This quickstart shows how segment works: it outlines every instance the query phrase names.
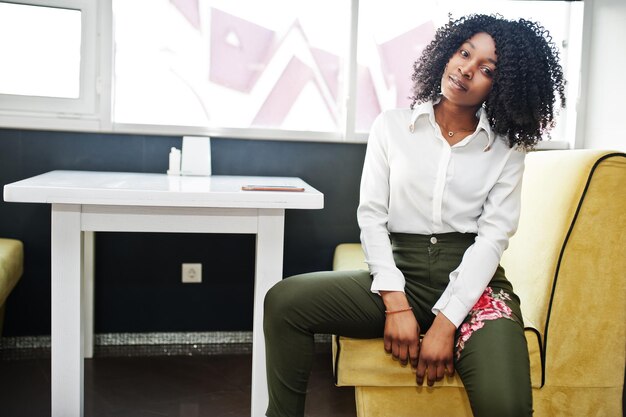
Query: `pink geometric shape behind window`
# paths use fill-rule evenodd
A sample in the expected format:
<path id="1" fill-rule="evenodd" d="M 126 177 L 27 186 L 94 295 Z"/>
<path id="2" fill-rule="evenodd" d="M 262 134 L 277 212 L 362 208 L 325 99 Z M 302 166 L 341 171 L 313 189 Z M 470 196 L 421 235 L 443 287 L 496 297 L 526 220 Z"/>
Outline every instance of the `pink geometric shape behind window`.
<path id="1" fill-rule="evenodd" d="M 412 83 L 411 76 L 414 62 L 419 56 L 424 48 L 430 43 L 434 36 L 435 32 L 433 21 L 428 21 L 419 26 L 392 39 L 378 46 L 382 69 L 388 89 L 395 84 L 397 91 L 396 103 L 398 107 L 407 107 L 410 102 L 409 96 L 412 95 Z"/>
<path id="2" fill-rule="evenodd" d="M 211 82 L 249 94 L 255 84 L 288 37 L 297 32 L 302 36 L 314 60 L 316 68 L 310 67 L 294 55 L 267 96 L 252 122 L 253 126 L 278 127 L 283 123 L 301 92 L 309 82 L 313 82 L 324 101 L 330 116 L 338 122 L 331 105 L 339 102 L 340 59 L 337 55 L 310 46 L 297 19 L 280 40 L 274 31 L 212 7 L 211 12 L 211 34 L 209 78 Z M 411 74 L 413 62 L 434 36 L 434 26 L 432 22 L 426 23 L 377 46 L 385 82 L 388 88 L 395 86 L 397 93 L 396 100 L 398 108 L 408 106 L 412 88 Z M 367 131 L 374 119 L 382 110 L 370 69 L 360 65 L 357 70 L 357 102 L 356 131 Z M 195 4 L 197 16 L 197 0 L 171 0 L 185 15 L 194 16 L 190 12 Z M 326 87 L 334 103 L 328 103 L 322 91 Z"/>
<path id="3" fill-rule="evenodd" d="M 198 0 L 170 0 L 170 3 L 174 5 L 189 22 L 190 24 L 198 30 L 200 30 L 200 22 Z"/>
<path id="4" fill-rule="evenodd" d="M 296 57 L 292 57 L 279 79 L 269 94 L 252 122 L 252 126 L 273 127 L 278 127 L 282 124 L 299 95 L 309 81 L 315 81 L 313 71 L 304 63 Z"/>
<path id="5" fill-rule="evenodd" d="M 240 91 L 249 93 L 260 75 L 264 70 L 268 60 L 268 52 L 271 48 L 275 36 L 275 32 L 253 23 L 212 7 L 211 12 L 211 31 L 209 81 Z"/>

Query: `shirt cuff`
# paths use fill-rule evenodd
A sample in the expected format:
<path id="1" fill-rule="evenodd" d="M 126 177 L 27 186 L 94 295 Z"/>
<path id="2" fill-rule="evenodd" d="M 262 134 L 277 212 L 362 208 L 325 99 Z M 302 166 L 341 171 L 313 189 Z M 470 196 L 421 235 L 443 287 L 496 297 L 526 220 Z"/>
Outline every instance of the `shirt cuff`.
<path id="1" fill-rule="evenodd" d="M 447 319 L 451 321 L 457 328 L 461 325 L 467 316 L 468 312 L 468 308 L 464 305 L 462 301 L 456 297 L 448 295 L 445 299 L 441 299 L 433 306 L 432 311 L 435 315 L 441 313 L 445 315 Z"/>
<path id="2" fill-rule="evenodd" d="M 372 282 L 371 289 L 372 293 L 380 294 L 380 291 L 398 291 L 405 292 L 405 282 L 404 277 L 375 277 Z"/>

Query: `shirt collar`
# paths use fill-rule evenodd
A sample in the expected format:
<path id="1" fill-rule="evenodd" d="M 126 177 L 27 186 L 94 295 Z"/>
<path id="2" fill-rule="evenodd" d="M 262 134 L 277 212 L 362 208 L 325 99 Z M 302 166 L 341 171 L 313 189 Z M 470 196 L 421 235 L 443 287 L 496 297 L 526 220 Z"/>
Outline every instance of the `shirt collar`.
<path id="1" fill-rule="evenodd" d="M 429 101 L 416 105 L 412 111 L 409 129 L 413 133 L 415 123 L 420 116 L 427 115 L 433 124 L 435 123 L 434 114 L 434 104 L 438 104 L 439 98 L 433 102 Z M 488 142 L 483 151 L 489 151 L 494 143 L 496 136 L 489 123 L 485 109 L 481 107 L 478 110 L 476 114 L 479 120 L 477 127 L 477 130 L 483 129 L 487 135 Z"/>

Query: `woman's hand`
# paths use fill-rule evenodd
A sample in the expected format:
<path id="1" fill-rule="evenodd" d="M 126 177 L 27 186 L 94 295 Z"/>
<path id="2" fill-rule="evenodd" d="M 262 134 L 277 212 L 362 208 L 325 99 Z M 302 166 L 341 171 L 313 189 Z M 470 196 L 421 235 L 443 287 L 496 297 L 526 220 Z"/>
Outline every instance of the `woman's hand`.
<path id="1" fill-rule="evenodd" d="M 389 353 L 403 365 L 406 365 L 410 361 L 412 366 L 416 367 L 418 363 L 419 347 L 419 334 L 420 328 L 411 309 L 410 310 L 389 314 L 386 317 L 384 333 L 384 347 L 386 352 Z M 381 291 L 381 295 L 385 304 L 387 311 L 396 311 L 409 308 L 409 304 L 404 293 L 397 291 Z"/>
<path id="2" fill-rule="evenodd" d="M 416 381 L 418 385 L 422 385 L 426 373 L 428 386 L 432 386 L 434 382 L 442 380 L 446 373 L 451 376 L 454 374 L 453 355 L 453 348 L 456 329 L 455 325 L 451 322 L 440 312 L 436 317 L 432 325 L 425 335 L 422 341 L 416 373 Z"/>

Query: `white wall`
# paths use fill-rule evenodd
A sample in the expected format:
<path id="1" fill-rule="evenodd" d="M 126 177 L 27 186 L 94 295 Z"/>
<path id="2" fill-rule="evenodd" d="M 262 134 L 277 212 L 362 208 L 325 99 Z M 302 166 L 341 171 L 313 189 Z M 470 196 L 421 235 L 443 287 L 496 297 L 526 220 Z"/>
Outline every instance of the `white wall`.
<path id="1" fill-rule="evenodd" d="M 581 103 L 577 147 L 626 151 L 626 6 L 626 0 L 585 0 L 585 14 L 590 14 L 590 22 L 584 35 L 590 37 L 583 40 L 583 60 L 582 71 L 583 79 Z"/>

